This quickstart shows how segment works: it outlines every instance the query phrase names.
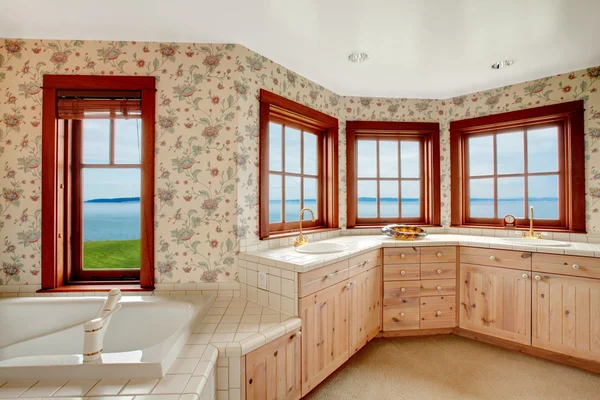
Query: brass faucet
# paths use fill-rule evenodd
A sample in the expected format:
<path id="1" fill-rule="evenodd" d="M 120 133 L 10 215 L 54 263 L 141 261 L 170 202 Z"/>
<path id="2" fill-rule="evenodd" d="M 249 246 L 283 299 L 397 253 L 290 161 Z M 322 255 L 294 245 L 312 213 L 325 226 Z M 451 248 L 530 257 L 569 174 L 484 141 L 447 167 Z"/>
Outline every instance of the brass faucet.
<path id="1" fill-rule="evenodd" d="M 302 230 L 303 216 L 305 211 L 309 211 L 311 214 L 313 223 L 315 221 L 314 214 L 312 210 L 308 208 L 304 208 L 300 210 L 300 232 L 299 236 L 294 243 L 294 246 L 297 247 L 304 245 L 308 243 L 308 239 L 305 238 L 302 234 Z"/>
<path id="2" fill-rule="evenodd" d="M 534 213 L 534 207 L 530 206 L 529 212 L 529 216 L 530 224 L 529 232 L 522 232 L 522 237 L 524 238 L 541 239 L 541 233 L 535 233 L 533 229 Z"/>

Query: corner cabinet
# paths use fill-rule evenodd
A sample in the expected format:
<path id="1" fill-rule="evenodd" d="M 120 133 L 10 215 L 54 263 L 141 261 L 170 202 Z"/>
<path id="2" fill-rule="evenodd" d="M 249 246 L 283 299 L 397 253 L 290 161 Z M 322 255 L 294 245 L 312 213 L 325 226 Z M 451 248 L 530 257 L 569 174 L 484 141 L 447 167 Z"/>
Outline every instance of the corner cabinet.
<path id="1" fill-rule="evenodd" d="M 300 294 L 298 315 L 302 320 L 302 396 L 306 395 L 368 342 L 377 335 L 381 327 L 381 282 L 380 251 L 376 250 L 316 270 L 301 274 L 299 278 Z"/>
<path id="2" fill-rule="evenodd" d="M 245 359 L 246 399 L 251 400 L 275 399 L 280 400 L 296 400 L 301 398 L 301 347 L 300 330 L 297 330 L 247 354 Z"/>

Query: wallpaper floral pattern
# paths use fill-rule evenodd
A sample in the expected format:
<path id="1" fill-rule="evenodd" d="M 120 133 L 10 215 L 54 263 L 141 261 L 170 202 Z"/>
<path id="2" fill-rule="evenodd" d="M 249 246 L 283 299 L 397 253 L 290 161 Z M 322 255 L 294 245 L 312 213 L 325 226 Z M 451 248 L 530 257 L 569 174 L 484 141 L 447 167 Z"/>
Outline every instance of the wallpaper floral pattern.
<path id="1" fill-rule="evenodd" d="M 439 121 L 442 128 L 442 167 L 443 225 L 449 224 L 449 180 L 448 125 L 453 120 L 580 99 L 586 100 L 586 155 L 588 182 L 588 232 L 600 232 L 600 67 L 443 100 L 428 100 L 342 97 L 242 46 L 229 44 L 63 41 L 0 39 L 0 191 L 0 237 L 2 241 L 0 285 L 40 284 L 41 93 L 42 75 L 47 74 L 145 75 L 156 76 L 158 89 L 156 149 L 155 279 L 157 283 L 216 282 L 236 282 L 239 248 L 258 244 L 258 145 L 259 89 L 264 88 L 340 119 L 340 223 L 345 227 L 345 120 L 368 120 Z"/>

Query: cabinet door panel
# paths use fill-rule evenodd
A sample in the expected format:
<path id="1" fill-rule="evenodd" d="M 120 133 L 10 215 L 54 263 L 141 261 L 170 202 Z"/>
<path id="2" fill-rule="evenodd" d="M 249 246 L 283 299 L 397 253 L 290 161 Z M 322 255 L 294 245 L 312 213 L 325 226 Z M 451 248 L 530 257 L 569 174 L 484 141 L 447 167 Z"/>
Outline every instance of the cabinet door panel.
<path id="1" fill-rule="evenodd" d="M 461 264 L 460 269 L 460 327 L 466 329 L 524 344 L 531 345 L 531 278 L 529 274 L 522 271 L 512 270 L 503 268 Z"/>
<path id="2" fill-rule="evenodd" d="M 347 281 L 344 281 L 299 300 L 299 315 L 302 320 L 302 396 L 305 395 L 348 359 L 349 355 L 349 324 L 348 317 L 350 297 L 350 290 L 346 288 Z"/>
<path id="3" fill-rule="evenodd" d="M 289 400 L 296 400 L 301 398 L 301 342 L 300 337 L 296 336 L 296 330 L 246 355 L 246 398 L 260 400 L 266 399 Z"/>
<path id="4" fill-rule="evenodd" d="M 362 348 L 365 344 L 379 333 L 381 325 L 381 268 L 377 267 L 361 274 L 350 280 L 351 284 L 351 299 L 349 315 L 350 325 L 350 356 Z"/>
<path id="5" fill-rule="evenodd" d="M 600 281 L 590 279 L 571 277 L 549 274 L 534 274 L 540 280 L 533 280 L 533 315 L 532 344 L 537 347 L 577 357 L 600 362 Z"/>

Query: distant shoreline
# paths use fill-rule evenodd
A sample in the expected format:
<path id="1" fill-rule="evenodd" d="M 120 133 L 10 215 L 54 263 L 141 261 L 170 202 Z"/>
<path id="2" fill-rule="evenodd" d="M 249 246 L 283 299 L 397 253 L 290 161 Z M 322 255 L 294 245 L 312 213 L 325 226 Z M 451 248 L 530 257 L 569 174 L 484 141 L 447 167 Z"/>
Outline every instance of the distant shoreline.
<path id="1" fill-rule="evenodd" d="M 359 197 L 357 202 L 369 202 L 376 203 L 378 199 L 369 197 Z M 547 198 L 544 197 L 540 198 L 530 198 L 529 201 L 558 201 L 558 198 Z M 493 198 L 471 198 L 470 201 L 475 202 L 486 202 L 493 201 Z M 507 198 L 503 199 L 499 199 L 498 202 L 513 201 L 524 201 L 524 198 Z M 399 198 L 381 198 L 381 202 L 397 202 Z M 402 198 L 402 202 L 419 202 L 419 198 Z M 288 199 L 285 203 L 300 203 L 300 199 Z M 316 199 L 305 199 L 305 202 L 316 202 Z M 270 200 L 270 203 L 280 203 L 282 200 Z"/>
<path id="2" fill-rule="evenodd" d="M 84 203 L 119 203 L 134 202 L 138 202 L 140 201 L 140 197 L 126 197 L 122 198 L 105 198 L 93 199 L 84 201 Z"/>

